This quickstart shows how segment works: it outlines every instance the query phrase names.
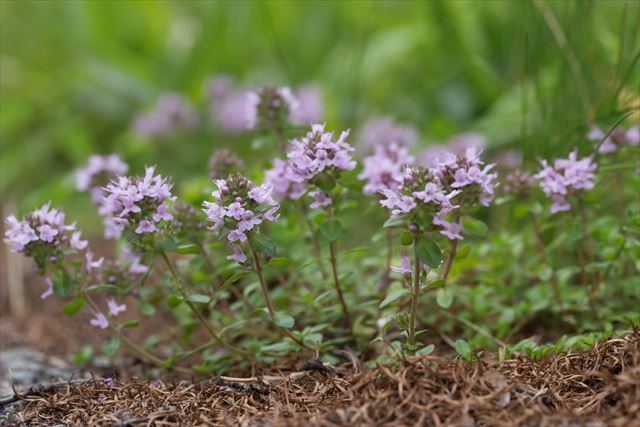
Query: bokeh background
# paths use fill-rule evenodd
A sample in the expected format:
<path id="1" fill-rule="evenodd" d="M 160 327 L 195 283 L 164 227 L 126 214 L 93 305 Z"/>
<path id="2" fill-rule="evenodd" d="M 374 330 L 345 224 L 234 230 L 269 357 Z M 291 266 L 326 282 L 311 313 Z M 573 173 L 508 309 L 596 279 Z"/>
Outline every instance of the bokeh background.
<path id="1" fill-rule="evenodd" d="M 66 208 L 70 217 L 78 218 L 81 226 L 99 233 L 99 222 L 88 197 L 74 192 L 73 173 L 93 153 L 119 152 L 135 171 L 149 163 L 158 163 L 161 173 L 174 176 L 179 188 L 197 174 L 205 176 L 208 156 L 217 146 L 230 146 L 248 159 L 261 157 L 251 150 L 251 136 L 235 138 L 203 132 L 178 137 L 170 144 L 160 144 L 138 137 L 131 130 L 135 115 L 150 108 L 161 94 L 171 91 L 183 92 L 197 107 L 206 105 L 204 83 L 209 76 L 225 73 L 248 85 L 268 83 L 295 86 L 312 81 L 321 87 L 328 125 L 330 129 L 357 128 L 371 116 L 388 115 L 417 127 L 424 146 L 463 131 L 478 131 L 486 136 L 490 147 L 516 147 L 529 162 L 540 156 L 564 155 L 575 146 L 586 146 L 585 133 L 590 122 L 608 124 L 638 103 L 639 3 L 635 1 L 191 1 L 6 1 L 1 1 L 0 33 L 1 37 L 0 186 L 4 206 L 22 212 L 50 199 Z"/>

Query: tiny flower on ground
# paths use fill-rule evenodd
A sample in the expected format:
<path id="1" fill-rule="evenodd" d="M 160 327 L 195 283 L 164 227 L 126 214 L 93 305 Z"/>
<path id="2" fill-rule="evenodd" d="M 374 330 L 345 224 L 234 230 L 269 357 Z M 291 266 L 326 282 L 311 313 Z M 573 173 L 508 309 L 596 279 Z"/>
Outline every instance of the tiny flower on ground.
<path id="1" fill-rule="evenodd" d="M 90 324 L 93 326 L 98 327 L 101 329 L 105 329 L 109 327 L 109 322 L 105 315 L 100 312 L 96 312 L 94 318 L 90 319 Z"/>

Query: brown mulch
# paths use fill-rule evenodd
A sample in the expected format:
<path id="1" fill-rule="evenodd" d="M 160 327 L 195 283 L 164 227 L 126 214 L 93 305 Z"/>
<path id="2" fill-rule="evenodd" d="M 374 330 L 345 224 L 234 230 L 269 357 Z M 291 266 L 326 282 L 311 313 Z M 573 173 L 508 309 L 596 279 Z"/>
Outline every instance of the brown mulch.
<path id="1" fill-rule="evenodd" d="M 346 369 L 321 369 L 315 364 L 307 364 L 306 371 L 291 374 L 278 372 L 288 379 L 278 381 L 275 377 L 258 377 L 253 382 L 221 377 L 194 384 L 136 380 L 108 386 L 102 378 L 28 396 L 16 416 L 26 425 L 51 425 L 55 424 L 112 426 L 241 425 L 394 426 L 405 425 L 428 426 L 620 426 L 629 427 L 640 426 L 640 332 L 636 331 L 622 338 L 614 338 L 597 344 L 588 352 L 555 355 L 541 361 L 521 359 L 500 362 L 483 360 L 471 364 L 461 361 L 445 361 L 437 357 L 410 358 L 400 367 L 393 369 L 382 366 L 366 371 L 357 370 L 356 366 Z"/>

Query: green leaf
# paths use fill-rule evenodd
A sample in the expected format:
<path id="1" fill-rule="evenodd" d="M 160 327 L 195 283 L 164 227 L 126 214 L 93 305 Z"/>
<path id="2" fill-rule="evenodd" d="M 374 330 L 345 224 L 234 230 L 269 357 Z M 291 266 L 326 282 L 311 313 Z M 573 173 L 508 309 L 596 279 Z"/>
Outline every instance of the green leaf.
<path id="1" fill-rule="evenodd" d="M 326 221 L 320 225 L 319 229 L 321 233 L 325 238 L 331 242 L 336 241 L 344 235 L 344 230 L 341 223 L 336 218 L 331 218 Z"/>
<path id="2" fill-rule="evenodd" d="M 272 239 L 267 236 L 263 234 L 255 234 L 251 236 L 250 243 L 252 247 L 255 251 L 259 253 L 263 253 L 271 256 L 275 255 L 276 251 L 276 246 Z"/>
<path id="3" fill-rule="evenodd" d="M 431 344 L 424 347 L 416 352 L 416 355 L 422 356 L 426 356 L 432 354 L 435 349 L 435 345 L 433 344 Z"/>
<path id="4" fill-rule="evenodd" d="M 173 309 L 174 308 L 178 306 L 183 302 L 183 298 L 178 295 L 172 294 L 167 297 L 167 303 L 169 307 Z"/>
<path id="5" fill-rule="evenodd" d="M 480 237 L 484 237 L 488 230 L 488 226 L 483 222 L 474 218 L 470 217 L 464 217 L 462 221 L 462 226 L 463 224 L 464 229 L 473 235 Z"/>
<path id="6" fill-rule="evenodd" d="M 411 292 L 407 289 L 405 288 L 402 288 L 391 291 L 387 296 L 380 304 L 380 308 L 383 308 L 400 298 L 410 294 Z"/>
<path id="7" fill-rule="evenodd" d="M 154 315 L 156 311 L 155 307 L 152 304 L 148 303 L 144 303 L 140 308 L 140 313 L 146 316 L 150 316 Z"/>
<path id="8" fill-rule="evenodd" d="M 273 258 L 268 262 L 268 266 L 275 268 L 283 268 L 288 267 L 291 263 L 289 259 L 288 258 L 280 257 L 275 257 L 277 258 Z"/>
<path id="9" fill-rule="evenodd" d="M 193 295 L 189 295 L 187 298 L 188 301 L 195 303 L 202 304 L 206 304 L 210 303 L 211 299 L 208 295 L 199 294 L 195 294 Z"/>
<path id="10" fill-rule="evenodd" d="M 442 288 L 437 291 L 436 302 L 441 308 L 446 309 L 450 307 L 454 299 L 454 295 L 450 288 L 446 287 L 447 288 Z"/>
<path id="11" fill-rule="evenodd" d="M 102 349 L 103 354 L 104 354 L 110 358 L 114 358 L 117 354 L 119 350 L 120 346 L 120 337 L 116 336 L 103 342 Z"/>
<path id="12" fill-rule="evenodd" d="M 84 306 L 86 302 L 84 298 L 80 297 L 78 297 L 72 301 L 67 303 L 63 305 L 63 311 L 65 315 L 69 316 L 73 316 L 80 312 Z"/>
<path id="13" fill-rule="evenodd" d="M 85 345 L 76 353 L 71 356 L 72 362 L 78 365 L 84 365 L 88 363 L 91 359 L 93 355 L 93 347 L 89 345 Z"/>
<path id="14" fill-rule="evenodd" d="M 413 235 L 411 232 L 407 231 L 406 231 L 401 234 L 401 238 L 400 238 L 402 246 L 410 246 L 413 242 Z"/>
<path id="15" fill-rule="evenodd" d="M 469 345 L 466 341 L 462 339 L 458 339 L 455 343 L 455 348 L 459 355 L 466 356 L 471 352 L 471 349 Z"/>
<path id="16" fill-rule="evenodd" d="M 314 221 L 316 225 L 320 225 L 326 221 L 326 213 L 324 212 L 320 212 L 314 217 Z"/>
<path id="17" fill-rule="evenodd" d="M 457 251 L 456 254 L 456 259 L 461 259 L 466 258 L 469 254 L 471 249 L 470 245 L 466 244 L 464 244 L 459 246 Z"/>
<path id="18" fill-rule="evenodd" d="M 221 289 L 225 289 L 228 286 L 238 281 L 243 277 L 248 274 L 250 273 L 246 271 L 241 271 L 234 274 L 227 279 L 223 284 L 221 288 Z"/>
<path id="19" fill-rule="evenodd" d="M 447 282 L 443 279 L 437 279 L 427 284 L 426 287 L 431 288 L 436 288 L 444 286 L 446 283 Z"/>
<path id="20" fill-rule="evenodd" d="M 333 189 L 336 185 L 336 178 L 328 174 L 324 173 L 317 176 L 314 180 L 314 182 L 318 188 L 320 188 L 323 192 L 327 193 Z"/>
<path id="21" fill-rule="evenodd" d="M 161 251 L 168 252 L 175 252 L 177 249 L 177 244 L 174 239 L 170 238 L 172 237 L 168 237 L 158 245 L 158 249 Z"/>
<path id="22" fill-rule="evenodd" d="M 139 327 L 140 323 L 138 320 L 132 320 L 123 324 L 122 327 L 123 329 L 127 329 Z"/>
<path id="23" fill-rule="evenodd" d="M 432 268 L 437 268 L 442 261 L 442 253 L 438 245 L 432 240 L 421 239 L 416 242 L 416 249 L 418 257 L 421 263 L 426 264 Z"/>
<path id="24" fill-rule="evenodd" d="M 56 277 L 53 281 L 53 290 L 55 295 L 63 298 L 68 297 L 71 293 L 73 289 L 74 285 L 73 281 L 68 274 L 64 273 L 60 278 L 60 276 Z"/>
<path id="25" fill-rule="evenodd" d="M 179 254 L 196 254 L 200 253 L 200 250 L 198 246 L 194 244 L 188 244 L 184 245 L 181 245 L 176 248 L 176 252 Z"/>
<path id="26" fill-rule="evenodd" d="M 278 312 L 277 311 L 274 321 L 278 326 L 285 328 L 292 328 L 295 324 L 295 319 L 292 317 L 284 313 Z"/>
<path id="27" fill-rule="evenodd" d="M 384 224 L 383 225 L 383 229 L 398 227 L 401 227 L 406 225 L 407 217 L 407 215 L 399 215 L 397 216 L 393 216 L 386 220 Z"/>

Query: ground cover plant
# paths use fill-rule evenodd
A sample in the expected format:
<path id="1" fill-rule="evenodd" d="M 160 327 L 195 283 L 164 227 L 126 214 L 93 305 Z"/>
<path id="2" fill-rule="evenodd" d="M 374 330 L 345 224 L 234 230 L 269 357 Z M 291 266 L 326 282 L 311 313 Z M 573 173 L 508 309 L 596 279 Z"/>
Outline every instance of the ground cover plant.
<path id="1" fill-rule="evenodd" d="M 62 315 L 91 328 L 93 337 L 68 357 L 78 366 L 96 366 L 98 360 L 118 361 L 133 356 L 135 361 L 108 378 L 65 382 L 46 390 L 16 391 L 4 404 L 26 401 L 16 419 L 25 423 L 64 422 L 131 425 L 141 423 L 295 424 L 305 419 L 317 424 L 539 425 L 613 419 L 621 425 L 638 416 L 638 325 L 640 321 L 640 143 L 637 20 L 622 26 L 615 67 L 606 82 L 598 79 L 598 63 L 587 70 L 580 61 L 595 53 L 566 45 L 569 19 L 557 9 L 537 0 L 528 7 L 558 49 L 562 71 L 521 81 L 475 124 L 455 131 L 449 123 L 424 125 L 418 117 L 402 121 L 391 107 L 386 114 L 344 114 L 352 100 L 346 95 L 328 103 L 322 91 L 332 86 L 294 78 L 289 86 L 275 83 L 284 79 L 215 74 L 188 83 L 205 89 L 198 103 L 183 89 L 156 94 L 136 111 L 128 111 L 118 144 L 78 153 L 75 168 L 57 179 L 64 191 L 38 191 L 5 217 L 5 249 L 28 258 L 40 279 L 27 285 L 41 288 L 41 300 L 56 300 Z M 495 130 L 515 114 L 519 129 Z M 619 12 L 624 20 L 638 5 L 626 5 Z M 132 394 L 145 396 L 140 408 L 130 399 Z M 463 97 L 454 91 L 441 96 L 452 101 Z M 406 405 L 412 410 L 394 411 L 379 408 Z M 539 57 L 540 75 L 547 59 Z M 548 101 L 559 90 L 561 100 Z"/>

